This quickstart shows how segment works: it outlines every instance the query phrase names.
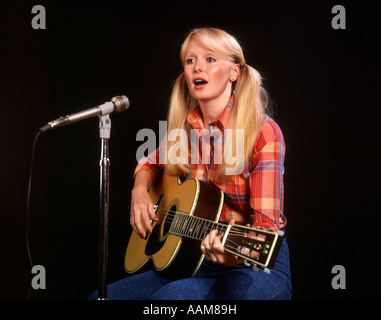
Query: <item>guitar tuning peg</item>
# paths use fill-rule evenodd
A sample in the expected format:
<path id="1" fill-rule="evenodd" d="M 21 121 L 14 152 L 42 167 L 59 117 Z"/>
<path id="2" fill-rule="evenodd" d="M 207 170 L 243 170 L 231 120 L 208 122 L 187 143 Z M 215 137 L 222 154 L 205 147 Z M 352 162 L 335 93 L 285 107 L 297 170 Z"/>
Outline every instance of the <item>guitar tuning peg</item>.
<path id="1" fill-rule="evenodd" d="M 268 274 L 272 273 L 270 272 L 272 271 L 268 268 L 264 268 L 263 271 Z"/>
<path id="2" fill-rule="evenodd" d="M 249 267 L 252 265 L 246 260 L 242 261 L 244 262 L 245 266 Z"/>
<path id="3" fill-rule="evenodd" d="M 248 227 L 252 226 L 250 224 L 246 224 L 247 228 Z"/>
<path id="4" fill-rule="evenodd" d="M 280 230 L 278 231 L 278 235 L 282 237 L 283 235 L 284 237 L 284 231 Z"/>

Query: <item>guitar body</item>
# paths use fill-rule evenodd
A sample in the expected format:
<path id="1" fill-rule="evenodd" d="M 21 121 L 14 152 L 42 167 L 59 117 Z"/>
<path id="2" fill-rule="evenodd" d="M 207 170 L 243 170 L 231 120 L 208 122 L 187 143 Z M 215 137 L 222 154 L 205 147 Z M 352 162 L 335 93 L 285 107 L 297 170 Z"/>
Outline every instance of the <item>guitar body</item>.
<path id="1" fill-rule="evenodd" d="M 204 258 L 200 248 L 201 240 L 180 236 L 169 232 L 173 221 L 174 213 L 179 212 L 185 213 L 188 215 L 198 217 L 216 222 L 218 222 L 222 207 L 224 198 L 223 192 L 211 185 L 200 181 L 195 178 L 191 178 L 182 183 L 175 177 L 163 174 L 163 177 L 154 184 L 149 191 L 153 203 L 159 205 L 155 210 L 159 221 L 153 221 L 151 236 L 147 231 L 147 237 L 143 240 L 134 232 L 132 232 L 127 248 L 125 256 L 125 270 L 129 273 L 134 273 L 141 269 L 151 259 L 156 270 L 175 279 L 194 276 Z"/>

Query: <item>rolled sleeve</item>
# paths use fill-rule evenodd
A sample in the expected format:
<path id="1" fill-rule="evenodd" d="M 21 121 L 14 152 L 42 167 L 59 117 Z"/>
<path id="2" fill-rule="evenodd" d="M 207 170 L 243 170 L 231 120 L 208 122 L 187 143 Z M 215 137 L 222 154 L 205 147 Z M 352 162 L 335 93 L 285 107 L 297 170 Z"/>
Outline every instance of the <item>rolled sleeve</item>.
<path id="1" fill-rule="evenodd" d="M 166 149 L 165 143 L 161 143 L 158 148 L 145 157 L 143 157 L 139 160 L 134 172 L 134 178 L 139 171 L 144 171 L 148 172 L 151 176 L 152 180 L 154 182 L 164 168 L 164 166 L 163 159 L 161 159 L 160 154 L 161 152 L 165 152 L 165 147 Z"/>
<path id="2" fill-rule="evenodd" d="M 286 219 L 283 213 L 283 205 L 284 185 L 283 180 L 284 168 L 285 146 L 283 135 L 278 125 L 273 120 L 268 120 L 264 125 L 257 139 L 254 150 L 253 157 L 253 164 L 254 168 L 249 179 L 251 196 L 250 199 L 250 204 L 253 210 L 251 217 L 254 226 L 260 226 L 267 229 L 278 230 L 284 227 L 286 223 Z"/>

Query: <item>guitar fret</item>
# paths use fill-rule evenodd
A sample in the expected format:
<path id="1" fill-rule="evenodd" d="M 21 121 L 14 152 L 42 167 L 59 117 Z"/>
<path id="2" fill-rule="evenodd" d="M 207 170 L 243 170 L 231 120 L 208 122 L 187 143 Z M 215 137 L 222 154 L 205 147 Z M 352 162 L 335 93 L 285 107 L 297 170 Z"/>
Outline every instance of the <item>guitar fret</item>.
<path id="1" fill-rule="evenodd" d="M 187 215 L 183 214 L 182 215 L 182 219 L 183 223 L 181 232 L 184 236 L 185 235 L 187 230 L 187 226 L 189 222 L 188 217 L 187 219 Z"/>
<path id="2" fill-rule="evenodd" d="M 179 216 L 180 215 L 176 214 L 175 213 L 173 221 L 174 221 L 176 222 L 172 225 L 174 226 L 173 229 L 171 225 L 171 230 L 169 231 L 172 231 L 174 233 L 178 233 L 179 228 L 180 230 L 180 225 L 181 223 L 179 217 Z"/>
<path id="3" fill-rule="evenodd" d="M 187 228 L 186 232 L 188 237 L 191 237 L 192 230 L 193 228 L 193 220 L 195 219 L 192 219 L 192 216 L 188 216 L 187 218 L 189 227 Z"/>
<path id="4" fill-rule="evenodd" d="M 220 230 L 219 228 L 219 234 L 223 237 L 225 233 L 226 229 L 226 226 L 222 224 L 220 224 L 219 226 Z"/>
<path id="5" fill-rule="evenodd" d="M 170 229 L 170 231 L 172 234 L 181 235 L 179 236 L 187 235 L 187 228 L 188 222 L 187 215 L 181 212 L 177 212 L 174 217 L 175 225 L 174 227 Z"/>
<path id="6" fill-rule="evenodd" d="M 184 236 L 195 239 L 199 240 L 203 240 L 207 235 L 211 231 L 217 229 L 220 235 L 224 236 L 227 227 L 225 225 L 209 220 L 195 216 L 192 216 L 187 213 L 177 211 L 173 218 L 173 221 L 169 230 L 171 234 L 175 234 L 180 236 Z"/>
<path id="7" fill-rule="evenodd" d="M 183 217 L 183 215 L 179 214 L 177 214 L 179 222 L 179 224 L 177 230 L 177 234 L 180 234 L 181 236 L 181 230 L 184 222 Z"/>
<path id="8" fill-rule="evenodd" d="M 170 226 L 169 232 L 172 233 L 174 232 L 177 226 L 178 221 L 176 215 L 174 215 L 172 221 L 171 225 Z"/>
<path id="9" fill-rule="evenodd" d="M 205 238 L 206 236 L 212 229 L 211 230 L 211 225 L 213 225 L 213 222 L 212 221 L 208 221 L 207 226 L 206 232 L 204 236 Z"/>
<path id="10" fill-rule="evenodd" d="M 206 222 L 204 221 L 202 221 L 201 234 L 201 238 L 205 238 L 205 232 L 206 234 L 205 230 L 206 226 Z"/>
<path id="11" fill-rule="evenodd" d="M 207 231 L 205 235 L 206 236 L 212 229 L 214 223 L 211 221 L 209 221 L 207 225 L 207 230 L 205 231 Z"/>
<path id="12" fill-rule="evenodd" d="M 191 216 L 184 215 L 184 225 L 183 234 L 186 235 L 187 235 L 189 231 L 189 227 L 191 223 L 191 219 L 189 217 Z"/>
<path id="13" fill-rule="evenodd" d="M 177 218 L 178 222 L 177 231 L 176 229 L 177 234 L 181 234 L 181 230 L 183 222 L 182 215 L 177 214 Z"/>
<path id="14" fill-rule="evenodd" d="M 186 226 L 187 222 L 186 217 L 184 215 L 180 215 L 182 216 L 182 227 L 180 231 L 180 234 L 184 235 L 185 233 Z"/>
<path id="15" fill-rule="evenodd" d="M 201 225 L 199 222 L 196 226 L 196 228 L 195 233 L 196 231 L 195 236 L 196 238 L 202 240 L 199 238 L 200 228 L 201 230 Z"/>
<path id="16" fill-rule="evenodd" d="M 193 215 L 191 218 L 191 220 L 193 220 L 191 224 L 190 231 L 189 229 L 190 233 L 190 235 L 193 239 L 195 237 L 194 234 L 195 228 L 197 225 L 197 217 L 196 219 Z"/>
<path id="17" fill-rule="evenodd" d="M 182 223 L 181 219 L 181 215 L 180 215 L 176 213 L 174 216 L 173 221 L 175 221 L 174 225 L 173 223 L 173 229 L 171 225 L 171 227 L 170 232 L 175 234 L 179 234 L 179 232 L 181 229 L 181 223 Z"/>

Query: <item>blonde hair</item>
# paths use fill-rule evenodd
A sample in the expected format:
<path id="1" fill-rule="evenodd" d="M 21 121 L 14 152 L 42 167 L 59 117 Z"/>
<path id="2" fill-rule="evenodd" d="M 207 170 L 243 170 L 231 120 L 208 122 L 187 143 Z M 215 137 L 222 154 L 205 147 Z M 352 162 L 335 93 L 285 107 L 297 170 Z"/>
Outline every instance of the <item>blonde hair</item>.
<path id="1" fill-rule="evenodd" d="M 255 139 L 262 125 L 262 117 L 268 105 L 268 96 L 265 90 L 262 86 L 262 79 L 258 71 L 246 64 L 242 50 L 236 39 L 225 31 L 214 28 L 202 28 L 193 30 L 189 33 L 182 45 L 180 53 L 180 58 L 184 66 L 186 51 L 189 43 L 192 39 L 196 39 L 211 51 L 224 58 L 240 65 L 240 72 L 235 84 L 234 103 L 227 128 L 232 129 L 233 137 L 231 146 L 235 151 L 235 137 L 236 129 L 244 129 L 244 164 L 248 161 L 252 155 Z M 187 116 L 192 109 L 197 105 L 197 101 L 191 96 L 185 80 L 184 73 L 181 73 L 175 82 L 170 101 L 170 105 L 168 115 L 168 133 L 173 129 L 183 129 L 187 132 L 190 140 L 191 125 L 187 122 Z M 189 165 L 181 163 L 174 164 L 168 161 L 165 168 L 169 174 L 183 175 L 189 173 Z M 226 179 L 225 172 L 226 168 L 229 167 L 224 160 L 218 167 L 216 174 L 217 182 Z M 168 141 L 167 146 L 167 151 L 175 142 Z"/>

